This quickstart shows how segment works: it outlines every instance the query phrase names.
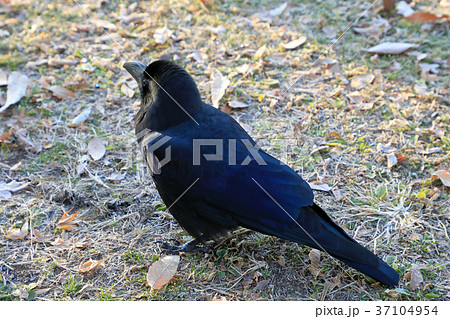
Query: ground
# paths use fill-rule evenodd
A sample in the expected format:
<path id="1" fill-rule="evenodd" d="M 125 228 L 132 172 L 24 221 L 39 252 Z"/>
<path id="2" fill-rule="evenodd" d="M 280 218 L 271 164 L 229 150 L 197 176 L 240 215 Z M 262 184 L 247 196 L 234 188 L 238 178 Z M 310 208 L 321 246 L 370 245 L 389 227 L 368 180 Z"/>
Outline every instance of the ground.
<path id="1" fill-rule="evenodd" d="M 82 1 L 1 1 L 0 69 L 7 73 L 19 71 L 30 78 L 26 97 L 0 114 L 0 183 L 15 181 L 25 188 L 0 198 L 0 300 L 10 300 L 438 300 L 450 300 L 449 247 L 449 190 L 434 173 L 450 168 L 448 21 L 442 20 L 420 23 L 408 21 L 395 12 L 382 12 L 382 0 L 372 6 L 372 1 L 290 1 L 285 8 L 280 1 L 109 1 Z M 147 63 L 159 58 L 174 59 L 194 77 L 205 100 L 211 104 L 213 79 L 219 72 L 231 81 L 219 103 L 221 109 L 237 119 L 269 153 L 285 161 L 315 188 L 316 202 L 359 242 L 373 251 L 401 274 L 398 288 L 384 287 L 323 253 L 319 263 L 311 268 L 310 248 L 242 229 L 217 248 L 216 254 L 183 254 L 175 279 L 161 290 L 152 290 L 145 279 L 149 266 L 164 255 L 156 241 L 175 239 L 185 243 L 190 239 L 166 210 L 146 170 L 134 136 L 134 116 L 139 106 L 139 95 L 132 79 L 121 66 L 132 59 Z M 418 46 L 398 55 L 373 54 L 363 51 L 382 42 L 408 42 Z M 447 1 L 415 1 L 415 10 L 440 14 L 449 10 Z M 72 120 L 87 109 L 92 110 L 84 122 L 71 126 Z M 88 143 L 96 136 L 106 148 L 104 156 L 99 145 L 88 151 Z M 80 213 L 71 221 L 59 222 L 63 214 Z M 434 72 L 427 72 L 427 65 L 435 64 Z M 233 108 L 237 101 L 246 104 L 241 108 Z M 1 95 L 6 97 L 6 87 L 0 88 Z"/>

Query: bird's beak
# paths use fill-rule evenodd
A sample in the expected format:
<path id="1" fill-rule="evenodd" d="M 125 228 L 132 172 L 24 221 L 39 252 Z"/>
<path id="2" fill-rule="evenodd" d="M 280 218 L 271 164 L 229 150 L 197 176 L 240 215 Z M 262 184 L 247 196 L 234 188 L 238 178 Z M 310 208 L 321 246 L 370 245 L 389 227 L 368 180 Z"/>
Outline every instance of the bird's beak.
<path id="1" fill-rule="evenodd" d="M 139 87 L 141 87 L 142 81 L 142 75 L 144 72 L 146 68 L 146 65 L 142 63 L 134 61 L 132 62 L 127 62 L 123 64 L 123 66 L 133 77 L 137 82 L 139 85 Z"/>

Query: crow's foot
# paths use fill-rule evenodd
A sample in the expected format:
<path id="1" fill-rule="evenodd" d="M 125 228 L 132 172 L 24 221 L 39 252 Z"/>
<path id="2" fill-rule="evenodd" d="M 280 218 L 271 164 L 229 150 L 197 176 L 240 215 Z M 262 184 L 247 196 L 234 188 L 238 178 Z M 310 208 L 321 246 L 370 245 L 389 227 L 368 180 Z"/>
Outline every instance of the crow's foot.
<path id="1" fill-rule="evenodd" d="M 214 248 L 210 246 L 205 246 L 199 243 L 200 242 L 196 239 L 193 240 L 183 245 L 178 241 L 177 240 L 173 240 L 178 244 L 176 245 L 172 245 L 168 243 L 160 241 L 156 242 L 161 245 L 160 246 L 162 249 L 162 253 L 168 254 L 170 255 L 174 255 L 178 254 L 182 252 L 186 253 L 189 252 L 194 252 L 207 253 L 211 251 L 214 251 Z"/>

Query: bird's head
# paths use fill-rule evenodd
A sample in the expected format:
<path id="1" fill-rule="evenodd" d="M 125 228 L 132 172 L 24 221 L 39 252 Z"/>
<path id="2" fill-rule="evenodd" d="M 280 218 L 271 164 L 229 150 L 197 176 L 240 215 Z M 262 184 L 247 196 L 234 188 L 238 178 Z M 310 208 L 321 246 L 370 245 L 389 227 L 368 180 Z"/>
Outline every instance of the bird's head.
<path id="1" fill-rule="evenodd" d="M 148 65 L 138 62 L 127 62 L 123 66 L 133 77 L 137 81 L 141 95 L 141 108 L 137 114 L 135 120 L 137 133 L 146 128 L 152 130 L 164 130 L 170 127 L 191 119 L 201 108 L 202 103 L 198 89 L 193 79 L 184 69 L 172 62 L 163 60 L 158 60 Z"/>

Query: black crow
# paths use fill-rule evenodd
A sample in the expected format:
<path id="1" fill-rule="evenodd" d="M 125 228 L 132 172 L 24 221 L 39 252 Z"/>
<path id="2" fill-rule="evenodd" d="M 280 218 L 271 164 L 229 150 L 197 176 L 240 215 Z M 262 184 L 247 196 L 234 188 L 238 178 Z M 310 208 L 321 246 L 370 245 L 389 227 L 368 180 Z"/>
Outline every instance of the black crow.
<path id="1" fill-rule="evenodd" d="M 124 67 L 138 83 L 141 95 L 142 105 L 135 118 L 135 132 L 145 160 L 161 197 L 176 220 L 195 239 L 179 249 L 185 251 L 193 250 L 197 245 L 212 240 L 216 242 L 240 226 L 322 250 L 367 275 L 389 286 L 397 285 L 399 278 L 398 273 L 371 252 L 359 244 L 341 228 L 314 202 L 311 188 L 293 169 L 258 148 L 255 142 L 231 116 L 203 102 L 193 78 L 182 68 L 172 62 L 160 60 L 147 65 L 137 62 L 124 63 Z"/>

